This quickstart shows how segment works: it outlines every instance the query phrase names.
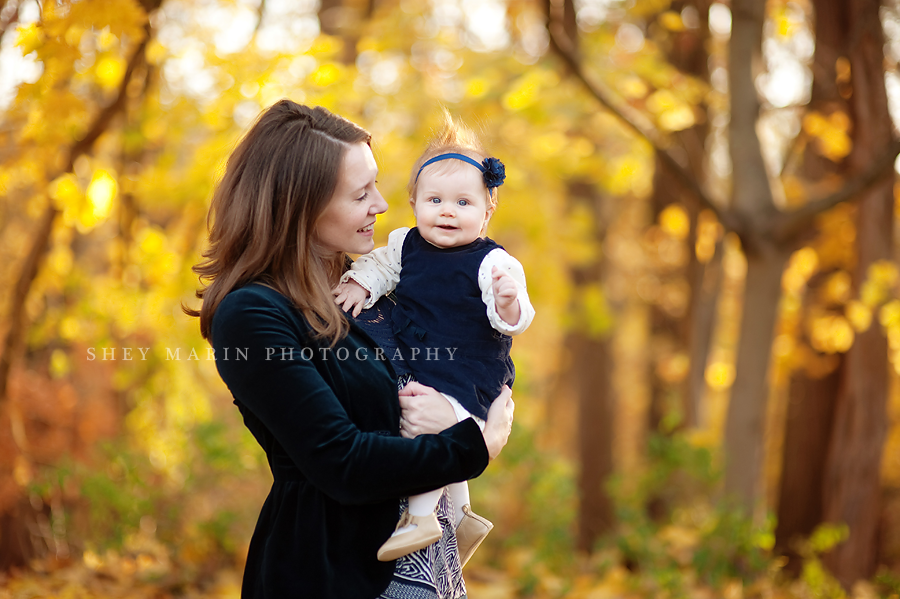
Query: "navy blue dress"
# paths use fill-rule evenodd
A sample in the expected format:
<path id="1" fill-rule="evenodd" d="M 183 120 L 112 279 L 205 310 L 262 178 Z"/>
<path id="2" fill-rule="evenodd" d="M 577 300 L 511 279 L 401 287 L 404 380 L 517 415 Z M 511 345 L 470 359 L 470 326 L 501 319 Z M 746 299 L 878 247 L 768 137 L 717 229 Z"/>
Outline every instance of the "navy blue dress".
<path id="1" fill-rule="evenodd" d="M 480 238 L 468 245 L 452 248 L 438 248 L 424 240 L 417 228 L 412 228 L 406 236 L 402 250 L 402 266 L 398 285 L 394 291 L 398 301 L 392 312 L 393 329 L 399 354 L 404 360 L 391 360 L 398 373 L 409 372 L 420 382 L 453 397 L 474 416 L 486 419 L 490 405 L 499 394 L 503 385 L 512 386 L 516 372 L 510 354 L 512 338 L 495 330 L 490 323 L 477 279 L 479 268 L 487 254 L 502 246 L 487 238 Z"/>

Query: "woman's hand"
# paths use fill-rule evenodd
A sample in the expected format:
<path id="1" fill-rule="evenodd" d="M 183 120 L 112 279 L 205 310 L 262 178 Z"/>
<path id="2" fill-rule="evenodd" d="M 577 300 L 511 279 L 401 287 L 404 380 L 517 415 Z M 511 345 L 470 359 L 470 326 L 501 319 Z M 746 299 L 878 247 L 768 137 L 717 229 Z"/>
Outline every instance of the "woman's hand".
<path id="1" fill-rule="evenodd" d="M 515 406 L 512 397 L 512 391 L 508 386 L 504 386 L 500 394 L 493 402 L 489 410 L 488 417 L 483 432 L 485 443 L 488 449 L 491 460 L 497 457 L 507 442 L 511 431 Z"/>
<path id="2" fill-rule="evenodd" d="M 401 411 L 400 434 L 406 438 L 413 438 L 421 434 L 436 434 L 457 423 L 457 418 L 452 406 L 442 394 L 433 388 L 411 381 L 399 393 Z"/>

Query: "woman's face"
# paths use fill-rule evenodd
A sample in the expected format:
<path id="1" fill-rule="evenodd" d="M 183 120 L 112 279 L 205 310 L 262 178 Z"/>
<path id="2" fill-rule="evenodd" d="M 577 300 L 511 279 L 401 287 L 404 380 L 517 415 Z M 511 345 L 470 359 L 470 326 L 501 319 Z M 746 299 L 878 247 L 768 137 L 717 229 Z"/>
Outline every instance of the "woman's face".
<path id="1" fill-rule="evenodd" d="M 370 252 L 374 247 L 373 233 L 377 214 L 385 212 L 389 206 L 376 188 L 377 166 L 370 147 L 365 143 L 358 143 L 350 146 L 345 153 L 339 174 L 337 186 L 329 203 L 320 217 L 316 226 L 317 241 L 328 251 L 337 253 L 362 254 Z"/>

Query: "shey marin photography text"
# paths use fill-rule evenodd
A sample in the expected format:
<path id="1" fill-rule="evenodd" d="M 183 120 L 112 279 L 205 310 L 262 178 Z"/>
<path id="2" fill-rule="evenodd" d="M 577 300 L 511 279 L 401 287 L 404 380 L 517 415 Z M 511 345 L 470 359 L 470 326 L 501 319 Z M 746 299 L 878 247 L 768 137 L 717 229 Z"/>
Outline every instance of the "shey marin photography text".
<path id="1" fill-rule="evenodd" d="M 300 359 L 309 361 L 315 359 L 344 361 L 352 358 L 357 361 L 372 359 L 382 361 L 390 359 L 437 361 L 443 360 L 454 361 L 457 348 L 441 347 L 411 348 L 404 354 L 399 348 L 393 349 L 390 355 L 382 348 L 359 348 L 352 352 L 347 347 L 333 348 L 327 347 L 313 348 L 307 347 L 300 349 L 292 347 L 266 347 L 253 350 L 264 352 L 264 359 L 288 361 Z M 86 352 L 87 361 L 144 361 L 155 356 L 153 352 L 158 352 L 160 358 L 167 360 L 183 361 L 217 360 L 215 350 L 211 347 L 200 348 L 167 347 L 163 350 L 147 347 L 110 346 L 108 347 L 87 347 Z M 222 348 L 218 358 L 223 361 L 250 359 L 251 348 L 227 348 Z"/>

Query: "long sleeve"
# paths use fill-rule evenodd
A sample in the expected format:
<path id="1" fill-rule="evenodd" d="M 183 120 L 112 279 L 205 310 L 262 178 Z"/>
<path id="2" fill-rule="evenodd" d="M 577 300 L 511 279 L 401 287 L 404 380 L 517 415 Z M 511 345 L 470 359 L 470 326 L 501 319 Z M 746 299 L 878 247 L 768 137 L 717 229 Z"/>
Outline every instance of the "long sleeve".
<path id="1" fill-rule="evenodd" d="M 482 299 L 487 308 L 488 318 L 493 328 L 502 333 L 512 336 L 518 335 L 526 330 L 533 320 L 535 312 L 528 296 L 524 271 L 520 262 L 502 248 L 496 248 L 486 255 L 479 268 L 478 277 L 478 284 L 482 294 Z M 517 298 L 519 303 L 520 311 L 519 322 L 512 324 L 506 323 L 499 315 L 496 308 L 492 285 L 492 270 L 494 266 L 509 273 L 516 283 L 518 290 Z"/>
<path id="2" fill-rule="evenodd" d="M 403 243 L 410 229 L 405 227 L 392 231 L 389 235 L 388 244 L 358 258 L 347 272 L 341 278 L 342 283 L 352 279 L 368 291 L 370 295 L 363 308 L 368 309 L 372 307 L 378 299 L 395 289 L 400 277 Z"/>
<path id="3" fill-rule="evenodd" d="M 239 295 L 231 293 L 218 308 L 213 321 L 212 335 L 216 356 L 235 355 L 235 348 L 243 348 L 245 359 L 217 360 L 219 372 L 245 414 L 245 420 L 268 454 L 278 480 L 278 456 L 286 455 L 292 464 L 311 484 L 341 504 L 367 504 L 431 489 L 479 475 L 488 463 L 487 449 L 477 425 L 463 421 L 438 435 L 424 435 L 412 440 L 395 437 L 399 412 L 396 403 L 396 383 L 382 364 L 376 362 L 375 346 L 362 343 L 351 334 L 331 349 L 310 342 L 301 329 L 306 323 L 291 309 L 257 293 Z M 379 430 L 362 430 L 359 421 L 384 427 Z M 378 410 L 392 415 L 389 421 Z"/>

